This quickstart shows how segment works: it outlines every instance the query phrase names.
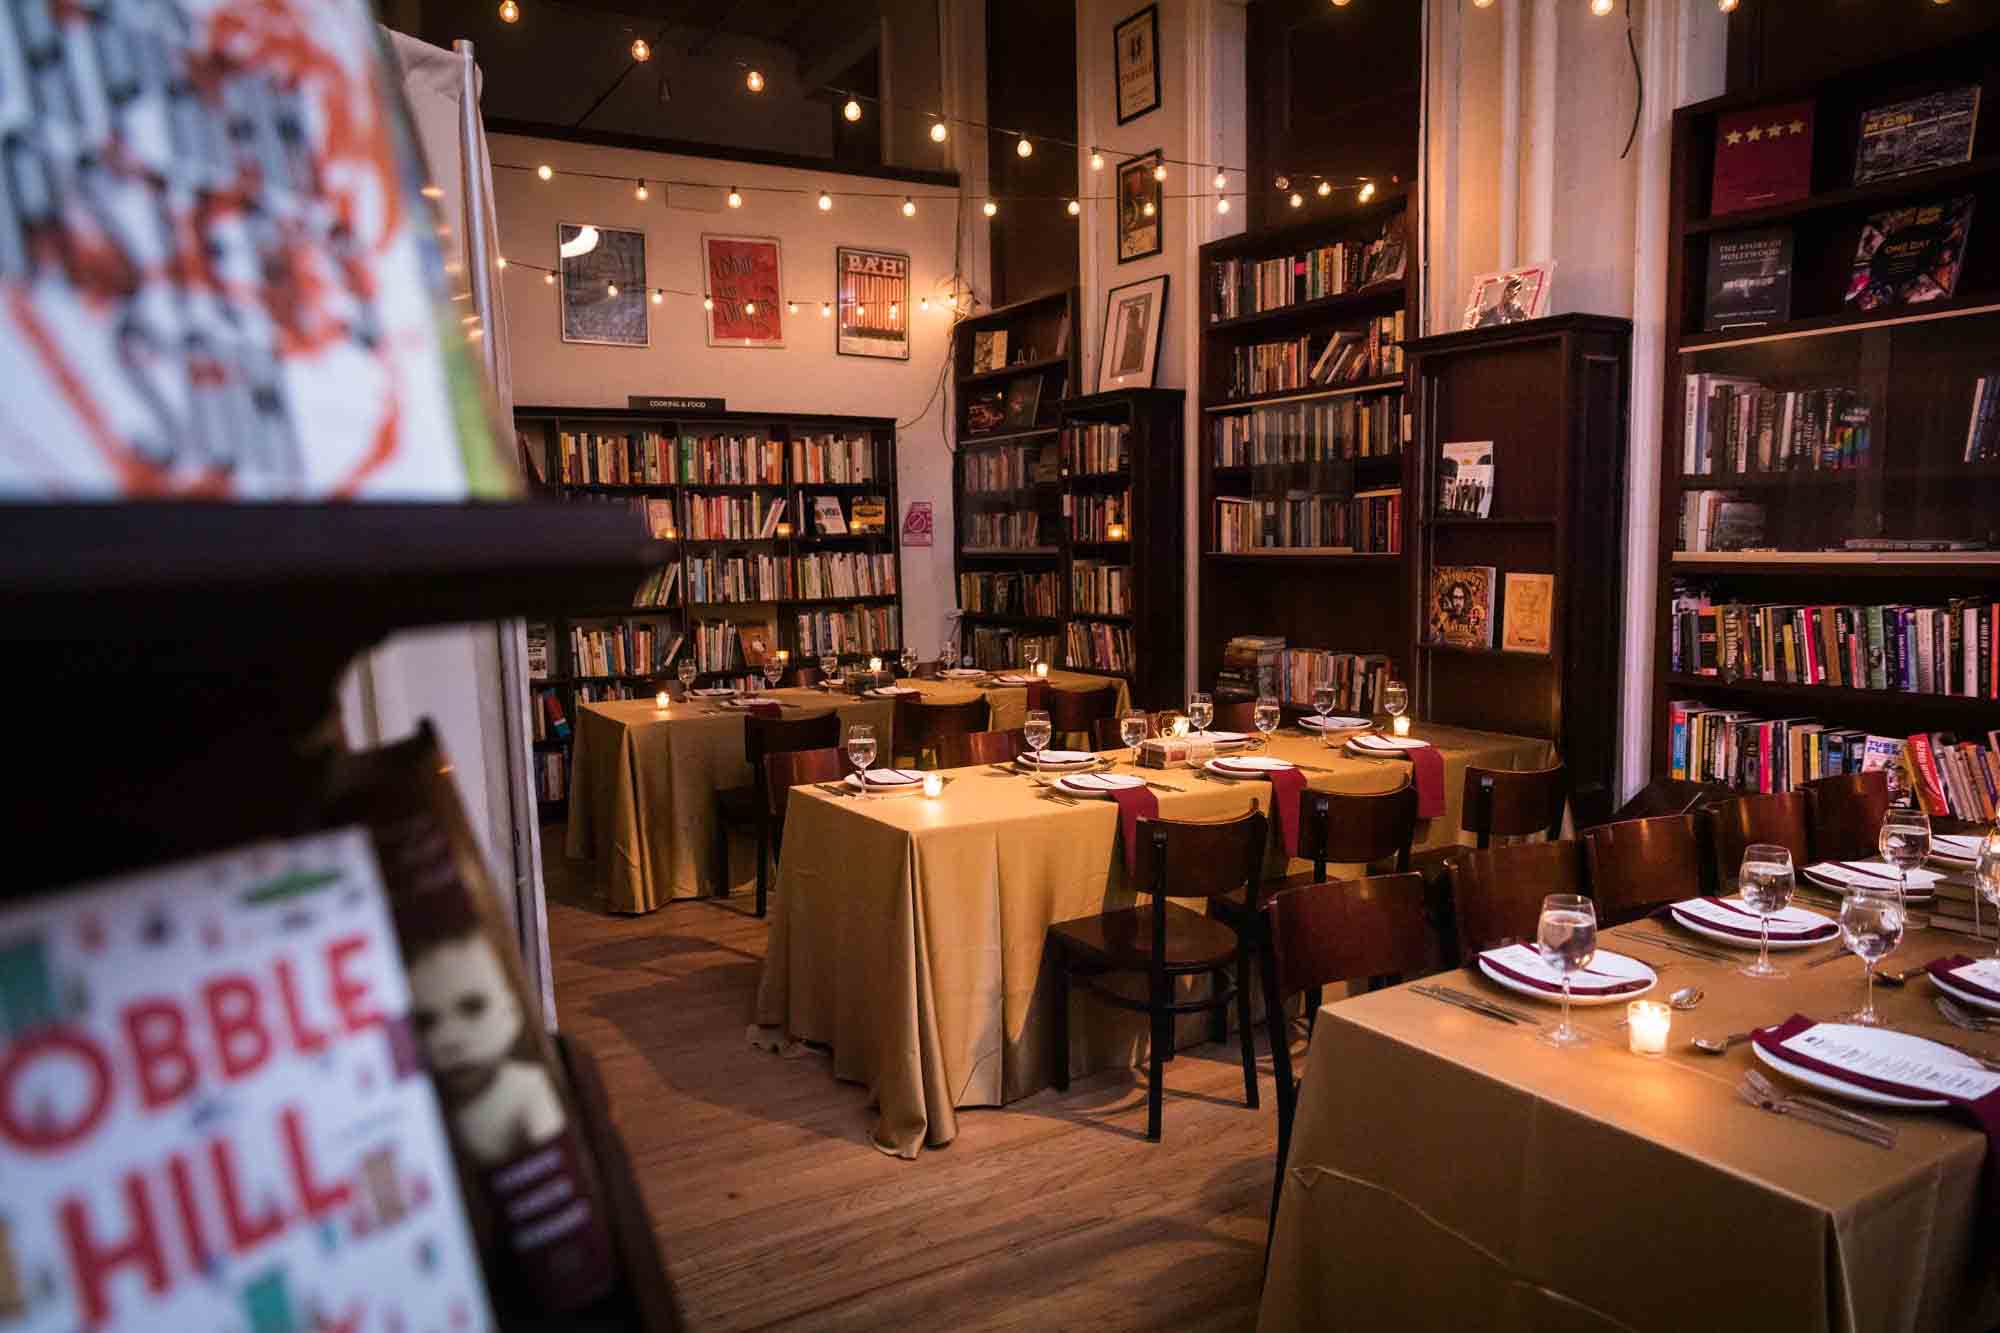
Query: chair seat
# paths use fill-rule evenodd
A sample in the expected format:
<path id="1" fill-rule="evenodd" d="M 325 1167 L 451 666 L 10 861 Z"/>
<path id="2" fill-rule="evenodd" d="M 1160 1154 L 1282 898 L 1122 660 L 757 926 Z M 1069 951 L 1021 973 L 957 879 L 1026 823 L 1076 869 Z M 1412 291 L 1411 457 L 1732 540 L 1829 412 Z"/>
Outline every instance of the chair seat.
<path id="1" fill-rule="evenodd" d="M 724 818 L 747 823 L 754 820 L 756 812 L 756 793 L 754 787 L 746 786 L 718 789 L 715 793 L 715 799 L 718 809 Z"/>
<path id="2" fill-rule="evenodd" d="M 1155 904 L 1149 904 L 1053 924 L 1048 928 L 1074 956 L 1117 968 L 1147 968 L 1152 955 Z M 1233 961 L 1238 945 L 1236 933 L 1222 922 L 1168 902 L 1166 910 L 1166 955 L 1163 961 L 1168 970 L 1208 970 Z"/>

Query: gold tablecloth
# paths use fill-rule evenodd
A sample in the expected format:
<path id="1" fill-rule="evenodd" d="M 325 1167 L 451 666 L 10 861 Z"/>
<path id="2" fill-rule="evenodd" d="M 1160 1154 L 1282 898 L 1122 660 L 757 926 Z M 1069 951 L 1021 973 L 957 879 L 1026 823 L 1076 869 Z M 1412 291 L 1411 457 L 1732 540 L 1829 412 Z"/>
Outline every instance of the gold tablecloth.
<path id="1" fill-rule="evenodd" d="M 633 913 L 654 911 L 668 900 L 736 890 L 755 880 L 754 848 L 739 838 L 730 855 L 732 885 L 713 884 L 711 848 L 716 829 L 714 792 L 752 781 L 744 749 L 743 713 L 698 699 L 675 704 L 663 716 L 650 699 L 584 704 L 576 716 L 566 850 L 569 857 L 593 860 L 599 889 L 611 911 Z M 884 764 L 893 750 L 894 700 L 836 695 L 810 688 L 767 691 L 763 696 L 785 704 L 785 718 L 807 718 L 837 707 L 843 723 L 874 722 Z M 993 710 L 992 728 L 1013 729 L 1025 720 L 1025 686 L 988 686 L 919 679 L 910 681 L 933 703 L 955 703 L 986 695 Z M 1052 670 L 1053 688 L 1077 690 L 1103 687 L 1106 677 Z M 1124 709 L 1130 696 L 1123 680 L 1114 680 L 1117 708 Z"/>
<path id="2" fill-rule="evenodd" d="M 1934 1330 L 1992 1327 L 2000 1313 L 1990 1267 L 1974 1267 L 1974 1230 L 1985 1139 L 1968 1121 L 1947 1113 L 1858 1109 L 1896 1125 L 1900 1141 L 1889 1151 L 1742 1103 L 1733 1088 L 1756 1062 L 1746 1043 L 1717 1058 L 1691 1051 L 1688 1040 L 1777 1023 L 1795 1012 L 1826 1019 L 1860 1004 L 1863 976 L 1855 960 L 1802 970 L 1829 948 L 1773 955 L 1792 975 L 1766 982 L 1626 939 L 1627 928 L 1604 934 L 1600 944 L 1664 968 L 1653 998 L 1693 983 L 1708 993 L 1696 1011 L 1674 1013 L 1669 1055 L 1649 1060 L 1627 1053 L 1620 1004 L 1573 1011 L 1599 1041 L 1559 1052 L 1518 1029 L 1432 1001 L 1401 987 L 1326 1005 L 1317 1019 L 1259 1315 L 1262 1333 L 1333 1328 L 1420 1330 Z M 1914 979 L 1901 991 L 1876 986 L 1876 1002 L 1898 1028 L 1991 1048 L 1945 1024 L 1932 1007 L 1929 983 Z M 1883 965 L 1889 971 L 1967 949 L 1964 938 L 1922 930 Z M 1538 1011 L 1543 1007 L 1459 972 L 1437 980 Z"/>
<path id="3" fill-rule="evenodd" d="M 1044 939 L 1049 924 L 1130 904 L 1116 837 L 1116 806 L 1105 800 L 1065 806 L 1038 799 L 1029 781 L 977 768 L 956 771 L 943 796 L 848 799 L 801 787 L 792 800 L 756 1021 L 831 1048 L 835 1075 L 870 1087 L 880 1107 L 873 1140 L 884 1151 L 907 1157 L 956 1137 L 956 1107 L 1000 1105 L 1031 1094 L 1050 1083 L 1050 983 L 1043 973 Z M 1420 724 L 1415 733 L 1437 744 L 1445 756 L 1448 812 L 1419 826 L 1420 847 L 1457 841 L 1460 786 L 1468 763 L 1504 768 L 1536 767 L 1552 761 L 1547 741 Z M 1073 1000 L 1071 1073 L 1138 1063 L 1146 1053 L 1146 1019 L 1090 1001 L 1079 992 Z M 1273 753 L 1330 770 L 1306 774 L 1314 788 L 1365 793 L 1397 790 L 1409 780 L 1405 761 L 1354 759 L 1297 734 L 1275 738 Z M 1163 818 L 1228 818 L 1270 801 L 1267 783 L 1215 784 L 1196 780 L 1184 769 L 1146 772 L 1185 791 L 1157 794 Z M 1198 1040 L 1203 1019 L 1186 1019 L 1183 1033 Z"/>

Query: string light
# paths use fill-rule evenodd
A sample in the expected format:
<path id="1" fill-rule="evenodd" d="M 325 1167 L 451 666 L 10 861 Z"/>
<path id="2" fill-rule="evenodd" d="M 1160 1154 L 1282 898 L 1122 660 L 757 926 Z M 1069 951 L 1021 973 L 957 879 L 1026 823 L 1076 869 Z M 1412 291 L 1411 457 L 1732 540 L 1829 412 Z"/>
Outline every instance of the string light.
<path id="1" fill-rule="evenodd" d="M 737 188 L 732 186 L 726 198 L 727 206 L 732 209 L 740 209 L 743 202 L 742 196 Z"/>
<path id="2" fill-rule="evenodd" d="M 830 303 L 822 301 L 820 305 L 820 317 L 825 318 L 829 316 L 831 312 Z"/>
<path id="3" fill-rule="evenodd" d="M 1074 198 L 1070 198 L 1066 205 L 1066 210 L 1069 215 L 1073 217 L 1079 215 L 1081 211 L 1080 202 Z"/>
<path id="4" fill-rule="evenodd" d="M 1091 151 L 1089 162 L 1090 169 L 1094 172 L 1101 172 L 1104 166 L 1104 158 L 1100 151 L 1093 147 Z"/>
<path id="5" fill-rule="evenodd" d="M 1226 189 L 1227 183 L 1227 175 L 1225 171 L 1218 169 L 1213 181 L 1214 186 L 1218 191 Z"/>
<path id="6" fill-rule="evenodd" d="M 1609 15 L 1614 9 L 1614 0 L 1591 0 L 1590 8 L 1593 15 L 1601 17 Z"/>
<path id="7" fill-rule="evenodd" d="M 1329 197 L 1332 192 L 1332 186 L 1330 181 L 1322 179 L 1317 187 L 1316 193 L 1322 198 Z"/>
<path id="8" fill-rule="evenodd" d="M 649 191 L 644 180 L 642 178 L 636 185 L 634 192 L 635 199 L 641 202 L 647 201 L 649 197 Z"/>
<path id="9" fill-rule="evenodd" d="M 906 217 L 915 217 L 917 208 L 912 197 L 906 196 L 901 208 L 902 213 Z"/>
<path id="10" fill-rule="evenodd" d="M 822 191 L 819 195 L 817 201 L 818 208 L 822 211 L 830 211 L 833 206 L 833 200 L 829 193 Z"/>
<path id="11" fill-rule="evenodd" d="M 1024 159 L 1031 157 L 1034 151 L 1033 143 L 1024 135 L 1018 140 L 1016 150 L 1018 156 Z"/>
<path id="12" fill-rule="evenodd" d="M 864 304 L 857 303 L 854 308 L 854 315 L 857 320 L 865 317 L 866 312 L 866 308 Z"/>
<path id="13" fill-rule="evenodd" d="M 606 287 L 606 293 L 608 297 L 617 297 L 619 293 L 619 289 L 614 282 L 607 282 Z"/>
<path id="14" fill-rule="evenodd" d="M 712 311 L 714 307 L 712 298 L 709 294 L 704 294 L 702 303 L 704 311 Z"/>
<path id="15" fill-rule="evenodd" d="M 759 70 L 752 68 L 746 73 L 746 88 L 752 93 L 761 93 L 765 87 L 765 78 Z"/>
<path id="16" fill-rule="evenodd" d="M 1225 196 L 1220 196 L 1217 200 L 1216 208 L 1218 213 L 1227 214 L 1230 210 L 1231 205 L 1229 199 Z"/>
<path id="17" fill-rule="evenodd" d="M 1346 7 L 1350 2 L 1350 0 L 1332 0 L 1334 7 L 1339 8 Z"/>
<path id="18" fill-rule="evenodd" d="M 930 303 L 927 296 L 920 298 L 920 311 L 928 312 Z"/>
<path id="19" fill-rule="evenodd" d="M 1302 206 L 1304 202 L 1303 196 L 1299 193 L 1295 191 L 1290 194 L 1288 201 L 1289 206 L 1296 209 Z"/>
<path id="20" fill-rule="evenodd" d="M 542 163 L 536 169 L 536 174 L 540 180 L 547 182 L 552 180 L 554 173 L 553 169 L 548 164 Z"/>
<path id="21" fill-rule="evenodd" d="M 1483 9 L 1488 8 L 1493 4 L 1494 0 L 1473 0 L 1474 7 Z"/>
<path id="22" fill-rule="evenodd" d="M 658 305 L 663 304 L 664 298 L 664 293 L 659 289 L 654 289 L 651 295 L 651 300 L 653 304 Z"/>
<path id="23" fill-rule="evenodd" d="M 636 62 L 643 63 L 649 61 L 652 53 L 650 46 L 644 38 L 640 37 L 633 40 L 630 49 L 632 59 Z"/>
<path id="24" fill-rule="evenodd" d="M 1158 182 L 1166 182 L 1168 174 L 1166 164 L 1163 162 L 1155 166 L 1153 173 L 1154 179 Z"/>
<path id="25" fill-rule="evenodd" d="M 1725 14 L 1735 11 L 1738 7 L 1738 0 L 1717 0 L 1719 11 Z M 1945 3 L 1947 0 L 1937 0 L 1938 3 Z"/>
<path id="26" fill-rule="evenodd" d="M 1156 212 L 1156 206 L 1153 201 L 1149 200 L 1144 203 L 1142 210 L 1143 215 L 1147 217 L 1155 216 Z"/>
<path id="27" fill-rule="evenodd" d="M 754 315 L 756 312 L 756 307 L 754 301 L 746 301 L 744 307 L 744 313 L 747 315 Z"/>
<path id="28" fill-rule="evenodd" d="M 990 218 L 996 215 L 998 211 L 998 207 L 996 201 L 989 197 L 983 204 L 982 209 L 984 216 Z"/>
<path id="29" fill-rule="evenodd" d="M 934 120 L 929 132 L 932 142 L 941 144 L 947 141 L 948 135 L 948 129 L 944 121 L 940 119 Z"/>
<path id="30" fill-rule="evenodd" d="M 518 22 L 520 15 L 520 9 L 516 0 L 502 0 L 498 12 L 500 20 L 510 24 Z"/>
<path id="31" fill-rule="evenodd" d="M 545 285 L 554 285 L 556 281 L 556 274 L 552 271 L 544 273 L 543 278 Z"/>
<path id="32" fill-rule="evenodd" d="M 1363 184 L 1359 192 L 1358 198 L 1361 203 L 1367 203 L 1375 196 L 1376 188 L 1372 181 Z"/>
<path id="33" fill-rule="evenodd" d="M 498 256 L 497 265 L 499 269 L 504 270 L 508 267 L 508 262 L 505 256 Z"/>
<path id="34" fill-rule="evenodd" d="M 889 309 L 889 317 L 891 321 L 897 320 L 899 313 L 899 303 L 891 302 Z"/>
<path id="35" fill-rule="evenodd" d="M 862 116 L 862 108 L 858 101 L 850 96 L 843 108 L 843 116 L 850 123 L 858 122 Z"/>
<path id="36" fill-rule="evenodd" d="M 789 314 L 796 315 L 798 312 L 798 303 L 795 301 L 787 301 L 787 310 Z"/>

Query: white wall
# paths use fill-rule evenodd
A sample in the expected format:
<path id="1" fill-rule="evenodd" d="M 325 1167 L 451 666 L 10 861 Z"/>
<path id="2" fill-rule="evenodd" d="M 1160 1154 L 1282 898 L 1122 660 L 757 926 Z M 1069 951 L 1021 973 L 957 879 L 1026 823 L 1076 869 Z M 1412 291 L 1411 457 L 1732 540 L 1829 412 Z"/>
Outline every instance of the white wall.
<path id="1" fill-rule="evenodd" d="M 785 348 L 764 350 L 707 347 L 699 297 L 673 296 L 651 308 L 651 345 L 641 350 L 561 342 L 556 293 L 536 272 L 510 267 L 506 278 L 515 402 L 528 405 L 625 407 L 628 394 L 721 395 L 731 410 L 882 416 L 897 418 L 899 500 L 929 499 L 935 506 L 937 545 L 904 550 L 901 567 L 906 641 L 921 646 L 936 643 L 951 605 L 951 468 L 944 442 L 945 396 L 939 387 L 948 352 L 949 315 L 935 300 L 952 280 L 958 196 L 939 187 L 496 135 L 491 138 L 502 251 L 512 259 L 554 267 L 559 221 L 645 231 L 648 285 L 701 291 L 700 235 L 705 232 L 778 237 L 784 286 L 802 308 L 785 319 Z M 912 357 L 906 363 L 835 355 L 833 322 L 817 315 L 818 302 L 834 296 L 834 250 L 838 243 L 906 252 L 913 261 L 912 297 L 934 297 L 931 314 L 912 313 Z M 820 189 L 881 192 L 884 198 L 839 198 L 830 213 L 818 210 L 813 195 Z M 558 172 L 550 183 L 503 165 L 544 163 Z M 745 190 L 745 206 L 729 211 L 722 197 L 732 183 Z M 706 182 L 723 188 L 691 189 L 660 185 L 672 179 Z M 906 220 L 899 210 L 906 193 L 917 198 L 919 215 Z M 649 202 L 634 199 L 633 181 L 651 181 Z M 567 173 L 584 170 L 616 175 L 619 180 L 598 180 Z M 759 186 L 804 190 L 801 194 L 759 194 Z"/>

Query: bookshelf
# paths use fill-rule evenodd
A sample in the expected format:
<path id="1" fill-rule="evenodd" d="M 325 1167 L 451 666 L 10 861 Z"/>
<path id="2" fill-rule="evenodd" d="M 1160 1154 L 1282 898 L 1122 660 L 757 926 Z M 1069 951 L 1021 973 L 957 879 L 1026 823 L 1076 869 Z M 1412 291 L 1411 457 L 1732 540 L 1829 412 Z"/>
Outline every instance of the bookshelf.
<path id="1" fill-rule="evenodd" d="M 1320 221 L 1217 240 L 1201 249 L 1198 619 L 1198 683 L 1215 681 L 1227 641 L 1235 635 L 1282 635 L 1290 648 L 1388 656 L 1392 675 L 1405 678 L 1411 666 L 1405 477 L 1409 421 L 1403 341 L 1416 335 L 1421 310 L 1416 239 L 1422 234 L 1413 195 L 1391 191 Z M 1342 246 L 1338 279 L 1327 264 L 1296 278 L 1287 303 L 1272 288 L 1283 262 Z M 1379 248 L 1384 241 L 1402 248 L 1401 273 L 1384 277 Z"/>
<path id="2" fill-rule="evenodd" d="M 1418 428 L 1412 454 L 1414 712 L 1429 720 L 1548 738 L 1565 760 L 1577 826 L 1604 821 L 1617 804 L 1618 698 L 1603 685 L 1617 673 L 1623 620 L 1622 559 L 1630 323 L 1622 319 L 1575 314 L 1413 340 L 1408 347 Z M 1431 592 L 1439 570 L 1450 566 L 1492 570 L 1491 646 L 1444 642 L 1430 624 Z M 1489 451 L 1493 470 L 1486 515 L 1453 511 L 1443 445 L 1476 442 Z M 1509 649 L 1504 633 L 1510 595 L 1536 596 L 1524 579 L 1510 590 L 1508 575 L 1550 575 L 1546 649 Z"/>
<path id="3" fill-rule="evenodd" d="M 890 419 L 801 414 L 715 413 L 674 416 L 638 411 L 525 407 L 516 411 L 516 427 L 548 493 L 578 506 L 611 504 L 637 511 L 668 555 L 621 598 L 576 598 L 562 615 L 530 624 L 530 660 L 544 662 L 546 674 L 531 680 L 538 794 L 544 818 L 565 808 L 571 736 L 579 705 L 605 699 L 649 697 L 665 686 L 684 655 L 696 660 L 702 684 L 743 679 L 757 671 L 759 640 L 803 663 L 835 650 L 847 661 L 892 654 L 901 646 L 901 617 L 895 426 Z M 856 502 L 881 501 L 880 529 L 854 532 Z M 838 506 L 844 534 L 823 529 L 817 514 Z"/>
<path id="4" fill-rule="evenodd" d="M 1980 119 L 1970 160 L 1857 185 L 1853 179 L 1862 112 L 1903 98 L 1976 84 L 1987 108 L 2000 93 L 1999 28 L 1986 38 L 1850 70 L 1805 86 L 1754 95 L 1731 95 L 1677 110 L 1674 114 L 1651 771 L 1672 776 L 1687 709 L 1731 710 L 1730 753 L 1784 747 L 1778 778 L 1794 782 L 1854 761 L 1870 734 L 1897 739 L 1938 732 L 1980 742 L 2000 720 L 2000 672 L 1990 657 L 2000 593 L 2000 448 L 1989 441 L 1976 458 L 1976 395 L 1982 376 L 2000 386 L 2000 241 L 1990 223 L 2000 204 L 2000 143 L 1989 115 Z M 1845 300 L 1858 244 L 1870 219 L 1890 209 L 1971 198 L 1974 217 L 1953 291 L 1946 298 L 1857 309 Z M 1748 211 L 1712 212 L 1711 185 L 1724 119 L 1765 105 L 1810 103 L 1813 143 L 1805 195 Z M 1771 322 L 1710 329 L 1705 299 L 1712 248 L 1741 232 L 1768 227 L 1790 238 L 1793 258 L 1789 299 Z"/>

